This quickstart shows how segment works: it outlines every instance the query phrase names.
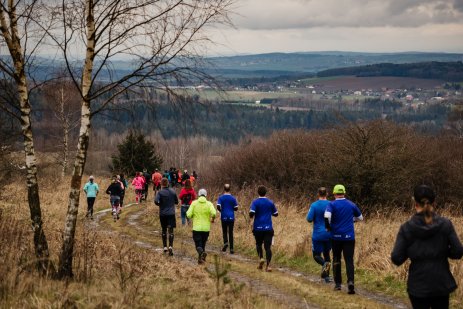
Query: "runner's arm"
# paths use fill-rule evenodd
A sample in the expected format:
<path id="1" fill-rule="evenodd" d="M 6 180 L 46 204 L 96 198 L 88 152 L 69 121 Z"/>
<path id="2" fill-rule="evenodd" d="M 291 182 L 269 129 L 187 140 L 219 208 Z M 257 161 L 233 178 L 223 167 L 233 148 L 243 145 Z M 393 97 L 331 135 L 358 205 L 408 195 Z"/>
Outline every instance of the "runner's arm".
<path id="1" fill-rule="evenodd" d="M 355 222 L 362 221 L 363 219 L 363 217 L 359 209 L 355 204 L 354 207 L 354 212 L 353 210 L 354 216 L 353 221 Z"/>
<path id="2" fill-rule="evenodd" d="M 272 216 L 277 217 L 278 215 L 278 211 L 274 203 L 272 206 Z"/>
<path id="3" fill-rule="evenodd" d="M 329 204 L 324 214 L 325 222 L 325 227 L 327 231 L 330 231 L 331 229 L 331 225 L 330 227 L 332 215 L 331 210 L 330 204 Z"/>
<path id="4" fill-rule="evenodd" d="M 187 212 L 186 214 L 187 218 L 191 219 L 193 217 L 193 213 L 195 205 L 195 203 L 192 203 L 190 207 L 189 207 Z"/>
<path id="5" fill-rule="evenodd" d="M 249 213 L 250 218 L 253 218 L 255 215 L 256 208 L 254 203 L 254 201 L 251 205 Z"/>
<path id="6" fill-rule="evenodd" d="M 216 215 L 217 212 L 212 203 L 210 203 L 210 208 L 211 218 L 211 222 L 213 223 L 215 219 Z"/>
<path id="7" fill-rule="evenodd" d="M 448 257 L 452 259 L 461 259 L 463 255 L 463 246 L 458 237 L 456 233 L 452 223 L 450 222 L 449 246 L 449 250 Z"/>
<path id="8" fill-rule="evenodd" d="M 159 191 L 156 195 L 155 199 L 154 201 L 155 205 L 160 206 L 160 194 Z"/>
<path id="9" fill-rule="evenodd" d="M 219 198 L 216 205 L 217 205 L 217 209 L 220 213 L 221 211 L 221 205 L 222 201 L 221 203 L 221 197 L 219 197 Z"/>
<path id="10" fill-rule="evenodd" d="M 402 265 L 408 258 L 407 251 L 407 242 L 404 233 L 404 229 L 402 225 L 399 230 L 393 250 L 391 254 L 391 259 L 394 264 L 398 266 Z"/>
<path id="11" fill-rule="evenodd" d="M 314 210 L 312 206 L 310 206 L 308 213 L 306 217 L 306 219 L 309 223 L 313 222 L 314 218 Z"/>

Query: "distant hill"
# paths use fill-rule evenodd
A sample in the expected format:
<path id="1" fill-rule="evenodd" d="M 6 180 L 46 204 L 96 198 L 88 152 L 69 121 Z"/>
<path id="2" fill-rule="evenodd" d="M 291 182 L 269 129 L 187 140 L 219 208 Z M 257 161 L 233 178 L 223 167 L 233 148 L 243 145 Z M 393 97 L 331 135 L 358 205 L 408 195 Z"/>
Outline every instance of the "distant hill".
<path id="1" fill-rule="evenodd" d="M 286 78 L 305 78 L 313 76 L 318 72 L 334 69 L 361 66 L 384 63 L 396 64 L 430 62 L 454 62 L 463 61 L 463 54 L 451 53 L 424 53 L 418 52 L 396 53 L 368 53 L 328 51 L 318 52 L 280 53 L 273 53 L 219 57 L 210 57 L 205 59 L 203 68 L 207 73 L 223 79 Z M 57 68 L 64 65 L 62 61 L 45 57 L 37 57 L 36 64 L 40 69 L 34 70 L 35 78 L 40 80 L 47 78 L 50 73 Z M 136 64 L 129 60 L 118 60 L 111 63 L 111 77 L 121 77 Z M 110 76 L 106 70 L 101 70 L 99 77 L 101 81 L 109 80 Z M 6 57 L 0 55 L 0 60 Z"/>
<path id="2" fill-rule="evenodd" d="M 435 61 L 442 62 L 452 62 L 463 61 L 463 54 L 447 53 L 422 53 L 418 52 L 398 53 L 367 53 L 345 52 L 308 52 L 306 53 L 275 53 L 221 57 L 213 57 L 207 59 L 211 66 L 208 70 L 215 75 L 232 78 L 243 77 L 274 77 L 280 75 L 284 75 L 310 73 L 314 73 L 330 69 L 362 66 L 371 64 L 388 63 L 401 64 L 406 63 L 429 62 Z"/>
<path id="3" fill-rule="evenodd" d="M 463 62 L 434 62 L 425 62 L 401 64 L 386 63 L 374 64 L 370 65 L 345 68 L 339 68 L 322 71 L 317 73 L 317 77 L 342 76 L 353 76 L 362 77 L 383 76 L 406 77 L 410 77 L 428 79 L 435 79 L 447 81 L 463 81 Z"/>

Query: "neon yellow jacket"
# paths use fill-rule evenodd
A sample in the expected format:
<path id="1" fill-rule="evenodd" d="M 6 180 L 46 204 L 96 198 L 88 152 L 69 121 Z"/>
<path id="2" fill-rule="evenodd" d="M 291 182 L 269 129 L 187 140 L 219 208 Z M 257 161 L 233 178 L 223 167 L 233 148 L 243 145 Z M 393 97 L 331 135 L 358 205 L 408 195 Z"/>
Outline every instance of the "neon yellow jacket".
<path id="1" fill-rule="evenodd" d="M 192 219 L 193 223 L 193 231 L 208 232 L 210 231 L 211 223 L 211 218 L 216 218 L 216 210 L 211 202 L 207 200 L 204 196 L 200 196 L 197 200 L 193 201 L 188 210 L 186 215 L 186 217 Z"/>

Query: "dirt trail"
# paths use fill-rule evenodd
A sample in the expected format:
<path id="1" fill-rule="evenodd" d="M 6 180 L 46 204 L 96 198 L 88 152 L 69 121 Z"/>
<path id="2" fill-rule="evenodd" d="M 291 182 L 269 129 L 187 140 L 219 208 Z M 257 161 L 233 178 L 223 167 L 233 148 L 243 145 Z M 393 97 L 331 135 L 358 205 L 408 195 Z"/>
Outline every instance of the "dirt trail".
<path id="1" fill-rule="evenodd" d="M 219 248 L 208 244 L 208 252 L 220 255 L 237 266 L 229 272 L 231 278 L 238 282 L 243 283 L 250 287 L 253 291 L 269 298 L 282 304 L 286 307 L 297 308 L 320 308 L 313 304 L 308 304 L 307 300 L 301 295 L 278 287 L 273 284 L 266 282 L 262 278 L 245 271 L 247 269 L 255 269 L 256 260 L 239 254 L 229 255 L 224 255 Z M 155 251 L 162 252 L 162 248 L 151 241 L 144 241 L 142 235 L 148 236 L 150 238 L 155 235 L 159 236 L 160 232 L 153 227 L 142 223 L 140 217 L 146 213 L 146 207 L 140 207 L 139 210 L 126 211 L 128 216 L 125 219 L 127 226 L 133 233 L 122 233 L 138 246 Z M 317 276 L 299 272 L 283 267 L 278 267 L 274 270 L 274 274 L 282 275 L 288 279 L 305 282 L 310 285 L 321 288 L 326 288 L 326 284 Z M 357 294 L 363 298 L 371 301 L 379 307 L 400 308 L 400 309 L 409 308 L 406 304 L 387 296 L 373 293 L 360 288 L 356 289 Z M 175 251 L 175 258 L 185 263 L 196 265 L 196 261 L 191 252 L 194 248 L 193 244 L 190 238 L 181 237 L 176 235 L 176 240 L 181 242 L 181 248 Z M 117 233 L 107 225 L 101 223 L 101 217 L 112 210 L 108 209 L 96 213 L 96 220 L 92 222 L 94 227 L 102 227 L 109 232 Z M 239 271 L 234 271 L 238 268 L 242 269 Z M 125 209 L 133 204 L 124 207 Z"/>
<path id="2" fill-rule="evenodd" d="M 234 271 L 229 271 L 230 278 L 239 283 L 244 283 L 255 292 L 263 296 L 271 298 L 274 301 L 283 305 L 288 308 L 318 309 L 319 307 L 308 304 L 304 298 L 289 294 L 271 285 Z M 90 223 L 93 228 L 104 228 L 108 233 L 113 234 L 118 232 L 110 229 L 100 222 L 102 217 L 111 211 L 111 209 L 106 209 L 95 213 L 95 220 Z M 134 244 L 145 249 L 157 252 L 163 252 L 163 248 L 150 243 L 136 239 L 130 235 L 124 234 L 122 235 L 126 238 L 132 240 Z M 182 250 L 176 250 L 173 258 L 184 263 L 195 266 L 197 265 L 197 260 Z M 144 208 L 134 213 L 129 215 L 127 221 L 130 226 L 134 227 L 138 230 L 140 230 L 136 222 L 145 209 Z M 159 234 L 159 231 L 143 231 L 148 234 Z M 135 204 L 128 204 L 123 208 L 126 209 Z M 181 239 L 182 243 L 187 244 L 186 239 Z M 208 250 L 208 252 L 215 252 L 212 250 Z M 209 269 L 212 266 L 208 266 Z"/>

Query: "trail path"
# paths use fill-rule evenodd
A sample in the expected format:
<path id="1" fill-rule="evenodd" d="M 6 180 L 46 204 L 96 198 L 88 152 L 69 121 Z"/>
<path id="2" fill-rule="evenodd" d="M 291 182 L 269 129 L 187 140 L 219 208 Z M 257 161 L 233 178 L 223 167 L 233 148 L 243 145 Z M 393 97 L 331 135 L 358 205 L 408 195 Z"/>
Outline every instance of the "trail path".
<path id="1" fill-rule="evenodd" d="M 222 253 L 220 248 L 208 244 L 207 250 L 210 255 L 217 254 L 232 266 L 229 272 L 230 278 L 237 282 L 246 284 L 252 291 L 270 299 L 285 308 L 410 308 L 405 304 L 390 297 L 373 293 L 360 288 L 355 289 L 357 293 L 354 297 L 343 292 L 332 292 L 332 286 L 325 283 L 317 276 L 299 272 L 285 267 L 275 267 L 272 273 L 261 272 L 256 269 L 256 260 L 240 254 L 229 255 Z M 130 204 L 124 207 L 121 219 L 117 222 L 112 222 L 111 209 L 106 209 L 96 213 L 94 221 L 88 222 L 91 228 L 103 229 L 109 233 L 118 233 L 140 247 L 162 254 L 162 248 L 159 229 L 161 228 L 156 225 L 151 226 L 142 221 L 143 216 L 147 216 L 147 209 L 145 204 L 140 205 Z M 178 262 L 196 265 L 196 255 L 193 242 L 190 237 L 183 237 L 175 234 L 175 256 L 165 258 L 171 258 Z"/>

